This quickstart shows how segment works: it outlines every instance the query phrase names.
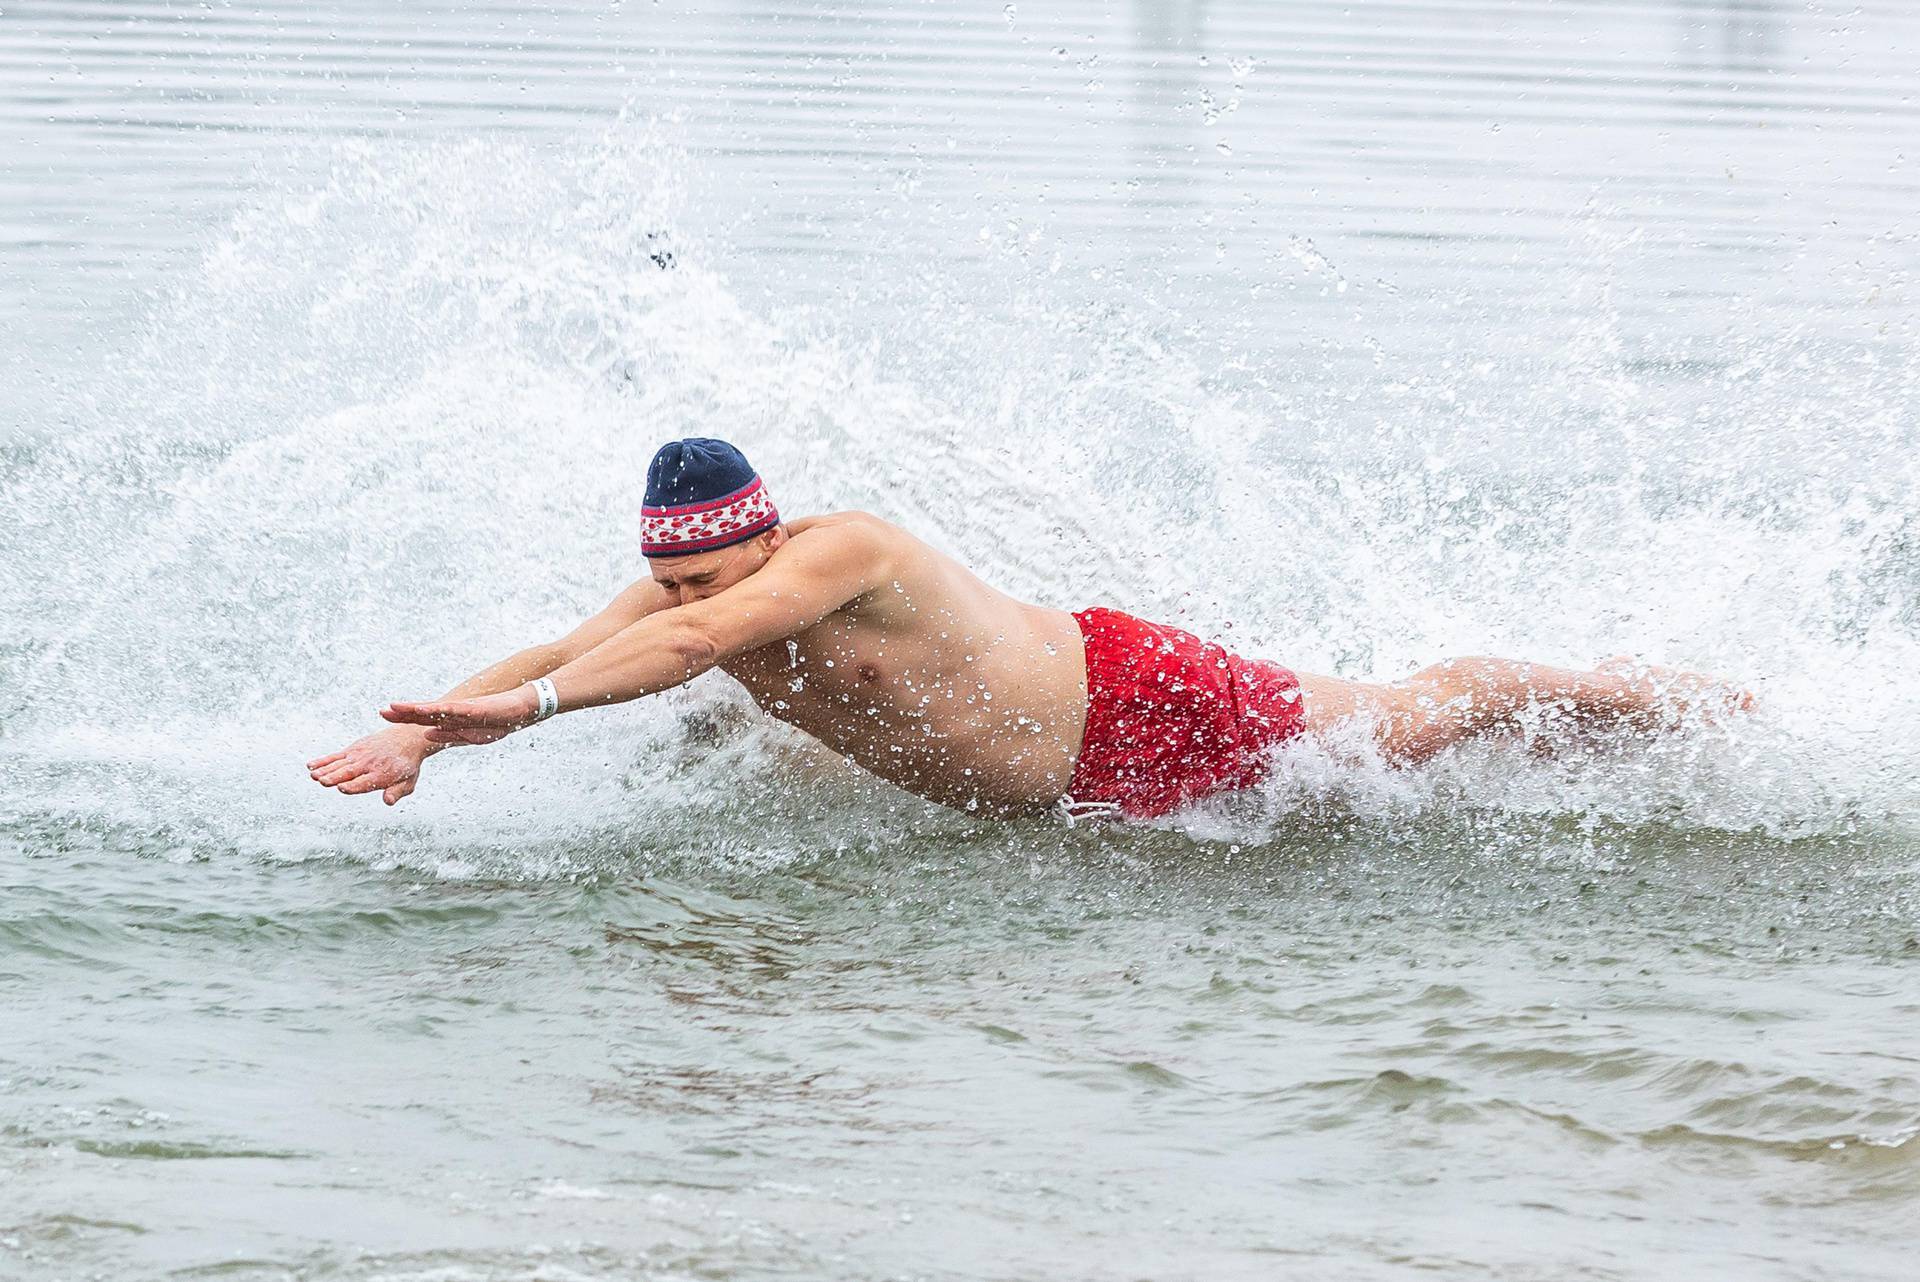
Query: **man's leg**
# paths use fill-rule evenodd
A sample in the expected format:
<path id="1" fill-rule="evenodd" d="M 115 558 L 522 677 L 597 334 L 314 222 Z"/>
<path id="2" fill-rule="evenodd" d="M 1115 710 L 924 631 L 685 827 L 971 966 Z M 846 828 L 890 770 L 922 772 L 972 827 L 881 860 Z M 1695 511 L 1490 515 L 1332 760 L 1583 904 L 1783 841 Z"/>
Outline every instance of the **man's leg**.
<path id="1" fill-rule="evenodd" d="M 1419 763 L 1466 739 L 1515 729 L 1519 714 L 1531 706 L 1549 707 L 1583 726 L 1651 729 L 1670 724 L 1695 705 L 1730 710 L 1749 707 L 1751 696 L 1702 676 L 1640 666 L 1623 659 L 1611 660 L 1598 671 L 1581 671 L 1487 657 L 1446 660 L 1395 683 L 1370 684 L 1299 673 L 1308 729 L 1324 728 L 1361 713 L 1370 715 L 1382 754 L 1396 764 Z"/>

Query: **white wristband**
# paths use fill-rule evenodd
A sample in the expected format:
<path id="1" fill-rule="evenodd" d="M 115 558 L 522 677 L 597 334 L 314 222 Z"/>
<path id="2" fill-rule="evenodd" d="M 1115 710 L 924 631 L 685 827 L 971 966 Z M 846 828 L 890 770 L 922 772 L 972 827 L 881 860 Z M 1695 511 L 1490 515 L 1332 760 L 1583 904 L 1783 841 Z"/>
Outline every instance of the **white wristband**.
<path id="1" fill-rule="evenodd" d="M 542 721 L 554 715 L 559 709 L 559 698 L 556 687 L 550 678 L 543 676 L 531 682 L 538 698 L 538 707 L 534 717 L 535 721 Z"/>

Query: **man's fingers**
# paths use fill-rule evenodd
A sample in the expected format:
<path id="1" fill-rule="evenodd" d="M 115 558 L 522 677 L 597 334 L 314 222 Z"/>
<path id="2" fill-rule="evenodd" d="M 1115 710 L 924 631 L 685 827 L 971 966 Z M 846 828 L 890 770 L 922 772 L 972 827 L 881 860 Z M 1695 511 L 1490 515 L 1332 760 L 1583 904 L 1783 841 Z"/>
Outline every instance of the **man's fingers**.
<path id="1" fill-rule="evenodd" d="M 438 725 L 467 720 L 474 715 L 470 705 L 459 703 L 416 703 L 395 702 L 379 713 L 387 721 L 404 724 Z"/>
<path id="2" fill-rule="evenodd" d="M 363 773 L 368 768 L 365 763 L 356 760 L 337 764 L 314 773 L 315 780 L 325 786 L 332 786 Z"/>
<path id="3" fill-rule="evenodd" d="M 341 750 L 315 759 L 307 764 L 307 768 L 311 771 L 338 761 L 346 755 L 346 750 Z"/>
<path id="4" fill-rule="evenodd" d="M 428 703 L 395 702 L 381 711 L 381 716 L 391 722 L 432 726 L 471 729 L 513 729 L 532 718 L 521 718 L 508 700 L 498 696 L 489 696 L 483 699 Z"/>
<path id="5" fill-rule="evenodd" d="M 422 703 L 395 701 L 380 713 L 388 720 L 412 723 L 430 723 L 434 720 L 445 716 L 455 705 L 436 702 Z"/>
<path id="6" fill-rule="evenodd" d="M 394 805 L 401 799 L 412 794 L 415 787 L 415 780 L 409 779 L 387 788 L 383 795 L 383 799 L 386 805 L 390 806 Z"/>
<path id="7" fill-rule="evenodd" d="M 426 731 L 424 737 L 430 742 L 444 744 L 451 744 L 466 745 L 468 741 L 461 732 L 439 728 L 433 728 Z"/>
<path id="8" fill-rule="evenodd" d="M 377 776 L 367 775 L 362 775 L 335 786 L 341 793 L 347 795 L 357 795 L 377 790 L 382 786 Z"/>

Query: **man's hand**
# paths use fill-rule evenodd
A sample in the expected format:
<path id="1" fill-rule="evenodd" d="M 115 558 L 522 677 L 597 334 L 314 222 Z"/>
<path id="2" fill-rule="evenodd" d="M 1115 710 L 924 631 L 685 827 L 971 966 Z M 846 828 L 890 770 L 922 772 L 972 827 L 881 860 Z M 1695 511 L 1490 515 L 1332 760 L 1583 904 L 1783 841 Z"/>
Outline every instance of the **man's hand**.
<path id="1" fill-rule="evenodd" d="M 421 703 L 395 702 L 379 713 L 383 718 L 397 724 L 429 727 L 424 737 L 433 744 L 480 745 L 495 742 L 536 720 L 538 699 L 531 686 L 521 686 L 514 690 L 475 698 Z"/>
<path id="2" fill-rule="evenodd" d="M 369 735 L 340 751 L 320 757 L 308 763 L 310 775 L 316 782 L 349 795 L 382 790 L 384 803 L 391 806 L 414 791 L 423 760 L 436 749 L 420 731 L 398 727 Z"/>

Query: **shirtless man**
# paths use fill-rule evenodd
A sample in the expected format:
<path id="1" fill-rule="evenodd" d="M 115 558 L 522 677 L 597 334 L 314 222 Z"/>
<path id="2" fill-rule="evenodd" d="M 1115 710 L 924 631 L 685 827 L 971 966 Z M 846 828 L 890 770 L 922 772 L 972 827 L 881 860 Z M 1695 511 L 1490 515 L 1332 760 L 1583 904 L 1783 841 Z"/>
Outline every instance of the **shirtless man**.
<path id="1" fill-rule="evenodd" d="M 1452 659 L 1388 685 L 1304 674 L 1230 654 L 1187 633 L 1100 608 L 1074 614 L 1013 600 L 902 529 L 867 514 L 850 512 L 782 522 L 762 482 L 737 449 L 719 440 L 691 439 L 663 446 L 649 468 L 642 537 L 650 572 L 563 639 L 526 649 L 470 677 L 435 702 L 395 702 L 380 714 L 394 726 L 308 764 L 312 779 L 349 795 L 381 790 L 388 806 L 413 792 L 424 758 L 446 746 L 487 744 L 553 715 L 654 695 L 717 666 L 740 683 L 760 707 L 885 780 L 940 804 L 999 815 L 1047 809 L 1154 817 L 1213 793 L 1252 785 L 1266 773 L 1273 744 L 1363 715 L 1389 763 L 1418 763 L 1469 737 L 1510 730 L 1529 707 L 1548 707 L 1577 724 L 1653 729 L 1671 724 L 1693 704 L 1744 708 L 1749 697 L 1703 678 L 1617 663 L 1604 671 L 1575 671 L 1489 658 Z"/>

